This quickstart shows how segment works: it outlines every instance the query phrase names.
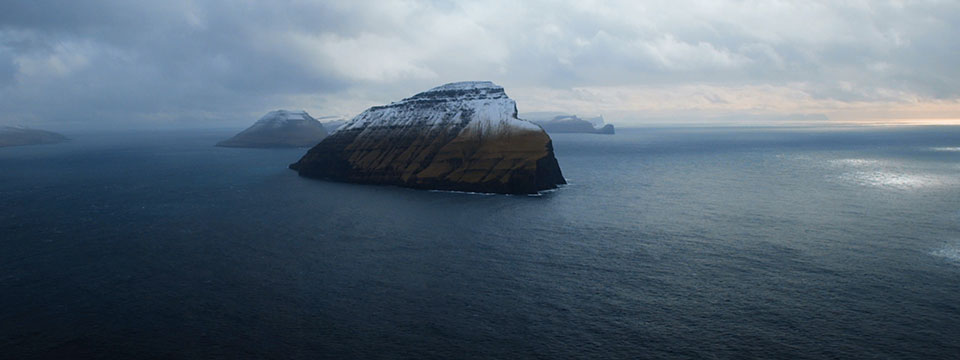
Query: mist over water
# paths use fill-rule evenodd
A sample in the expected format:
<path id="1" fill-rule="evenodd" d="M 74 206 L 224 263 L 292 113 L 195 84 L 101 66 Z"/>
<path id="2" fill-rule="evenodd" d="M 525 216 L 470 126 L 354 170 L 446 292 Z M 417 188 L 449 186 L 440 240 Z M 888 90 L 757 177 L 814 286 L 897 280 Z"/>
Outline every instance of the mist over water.
<path id="1" fill-rule="evenodd" d="M 66 134 L 74 140 L 64 144 L 0 149 L 0 352 L 10 357 L 260 357 L 509 358 L 513 357 L 724 358 L 948 358 L 960 353 L 960 155 L 960 127 L 834 128 L 620 128 L 617 135 L 559 134 L 551 137 L 569 186 L 537 197 L 463 194 L 308 180 L 285 168 L 307 149 L 236 149 L 212 147 L 231 131 L 94 134 Z"/>

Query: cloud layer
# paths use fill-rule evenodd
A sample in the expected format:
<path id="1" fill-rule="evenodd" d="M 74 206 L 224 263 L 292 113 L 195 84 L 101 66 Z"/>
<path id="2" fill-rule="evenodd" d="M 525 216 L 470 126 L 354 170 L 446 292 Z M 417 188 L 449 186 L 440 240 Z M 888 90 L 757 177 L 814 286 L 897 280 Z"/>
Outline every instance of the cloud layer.
<path id="1" fill-rule="evenodd" d="M 775 118 L 797 113 L 824 113 L 835 119 L 862 120 L 881 118 L 960 118 L 960 43 L 960 3 L 949 1 L 750 1 L 485 1 L 481 2 L 401 1 L 310 2 L 306 1 L 44 1 L 7 1 L 0 5 L 0 122 L 55 127 L 243 126 L 271 108 L 304 108 L 316 115 L 352 115 L 369 106 L 392 101 L 448 81 L 490 79 L 506 87 L 523 111 L 562 111 L 602 115 L 625 124 L 656 120 L 661 122 L 733 118 L 739 114 Z"/>

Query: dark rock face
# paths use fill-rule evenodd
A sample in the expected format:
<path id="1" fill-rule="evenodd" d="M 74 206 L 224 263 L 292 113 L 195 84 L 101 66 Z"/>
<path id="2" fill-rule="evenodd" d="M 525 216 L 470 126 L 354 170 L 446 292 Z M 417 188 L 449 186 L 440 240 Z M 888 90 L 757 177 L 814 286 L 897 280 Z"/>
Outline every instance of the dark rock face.
<path id="1" fill-rule="evenodd" d="M 538 124 L 548 133 L 582 133 L 605 134 L 614 134 L 615 130 L 612 124 L 607 124 L 597 129 L 593 122 L 582 119 L 574 115 L 561 115 L 545 120 L 530 120 Z M 598 124 L 602 124 L 602 119 L 601 117 Z"/>
<path id="2" fill-rule="evenodd" d="M 296 111 L 276 110 L 268 113 L 250 127 L 229 139 L 219 142 L 216 146 L 227 147 L 245 147 L 260 148 L 283 147 L 305 147 L 314 146 L 327 136 L 327 132 L 323 125 L 304 111 Z"/>
<path id="3" fill-rule="evenodd" d="M 42 130 L 5 126 L 0 128 L 0 147 L 44 144 L 49 144 L 63 142 L 70 139 L 60 134 Z"/>
<path id="4" fill-rule="evenodd" d="M 358 183 L 395 185 L 414 188 L 493 193 L 528 194 L 555 188 L 565 182 L 554 154 L 550 138 L 541 128 L 529 122 L 517 119 L 515 102 L 507 97 L 502 88 L 489 82 L 465 82 L 444 85 L 392 104 L 368 109 L 313 148 L 297 162 L 289 166 L 302 176 Z"/>

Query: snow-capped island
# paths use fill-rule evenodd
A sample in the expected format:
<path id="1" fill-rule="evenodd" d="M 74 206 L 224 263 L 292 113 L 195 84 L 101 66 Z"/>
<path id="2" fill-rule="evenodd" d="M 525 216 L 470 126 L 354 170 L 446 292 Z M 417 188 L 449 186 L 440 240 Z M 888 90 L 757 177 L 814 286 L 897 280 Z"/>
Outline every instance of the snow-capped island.
<path id="1" fill-rule="evenodd" d="M 30 145 L 59 143 L 68 140 L 68 138 L 60 134 L 48 131 L 16 126 L 0 126 L 0 147 Z"/>
<path id="2" fill-rule="evenodd" d="M 320 142 L 328 133 L 320 121 L 313 118 L 305 111 L 276 110 L 269 112 L 248 128 L 229 139 L 219 142 L 216 146 L 227 147 L 247 147 L 260 148 L 283 147 L 311 147 Z"/>
<path id="3" fill-rule="evenodd" d="M 443 85 L 391 104 L 368 108 L 310 150 L 297 162 L 289 166 L 302 176 L 359 183 L 395 185 L 414 188 L 489 193 L 530 194 L 554 188 L 565 182 L 554 154 L 551 139 L 539 125 L 517 118 L 516 103 L 507 96 L 503 88 L 491 82 L 460 82 Z"/>

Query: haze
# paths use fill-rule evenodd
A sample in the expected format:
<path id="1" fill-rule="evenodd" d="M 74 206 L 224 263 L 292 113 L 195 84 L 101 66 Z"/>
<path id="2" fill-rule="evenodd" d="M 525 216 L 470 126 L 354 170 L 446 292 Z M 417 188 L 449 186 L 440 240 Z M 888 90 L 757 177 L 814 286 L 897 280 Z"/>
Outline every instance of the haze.
<path id="1" fill-rule="evenodd" d="M 449 81 L 490 80 L 504 86 L 523 112 L 554 111 L 606 116 L 607 121 L 625 126 L 661 123 L 740 123 L 779 124 L 799 121 L 837 123 L 954 123 L 960 116 L 960 44 L 960 3 L 952 1 L 643 1 L 494 1 L 472 2 L 416 1 L 255 1 L 6 1 L 0 4 L 0 124 L 16 124 L 50 129 L 242 127 L 273 108 L 304 109 L 315 115 L 353 115 L 370 106 L 387 103 Z"/>

